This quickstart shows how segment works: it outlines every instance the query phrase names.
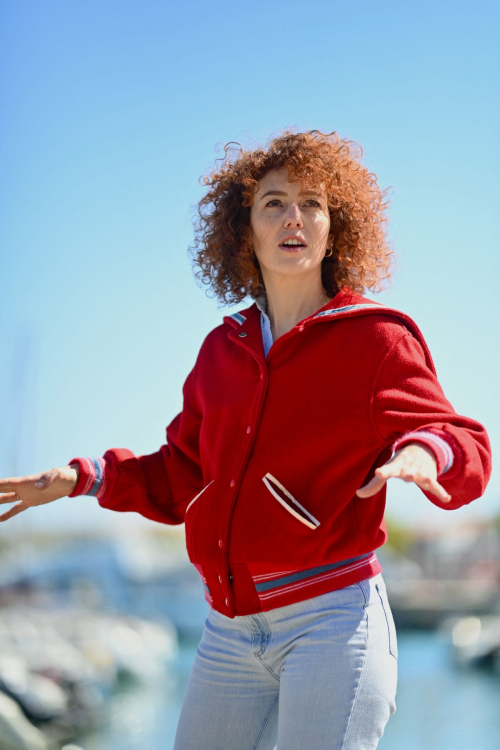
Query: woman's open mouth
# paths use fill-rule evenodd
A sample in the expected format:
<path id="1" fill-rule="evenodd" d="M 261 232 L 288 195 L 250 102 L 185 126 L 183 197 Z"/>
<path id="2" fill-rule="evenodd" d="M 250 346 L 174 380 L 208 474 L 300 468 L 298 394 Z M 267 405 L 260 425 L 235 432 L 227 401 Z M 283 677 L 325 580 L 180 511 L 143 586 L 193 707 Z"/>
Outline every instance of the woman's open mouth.
<path id="1" fill-rule="evenodd" d="M 303 243 L 299 241 L 295 240 L 286 240 L 285 242 L 279 245 L 280 248 L 289 252 L 299 252 L 307 246 Z"/>

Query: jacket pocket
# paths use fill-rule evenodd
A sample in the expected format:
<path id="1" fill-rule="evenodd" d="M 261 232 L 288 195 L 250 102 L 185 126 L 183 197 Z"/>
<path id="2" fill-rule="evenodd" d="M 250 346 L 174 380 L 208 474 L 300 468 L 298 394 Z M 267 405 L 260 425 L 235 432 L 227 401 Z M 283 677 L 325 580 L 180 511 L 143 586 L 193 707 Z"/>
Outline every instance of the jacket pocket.
<path id="1" fill-rule="evenodd" d="M 200 515 L 206 514 L 207 510 L 204 506 L 202 497 L 207 490 L 210 492 L 204 497 L 210 501 L 209 493 L 213 491 L 213 479 L 208 484 L 191 499 L 186 508 L 184 521 L 185 525 L 186 547 L 189 559 L 192 563 L 201 562 L 200 557 L 200 528 L 203 528 L 203 521 L 200 522 Z"/>
<path id="2" fill-rule="evenodd" d="M 266 487 L 276 500 L 296 519 L 311 529 L 316 529 L 321 523 L 297 501 L 275 477 L 268 472 L 262 479 Z"/>
<path id="3" fill-rule="evenodd" d="M 188 511 L 198 498 L 201 496 L 214 480 L 212 480 L 191 500 L 186 508 L 185 515 Z"/>

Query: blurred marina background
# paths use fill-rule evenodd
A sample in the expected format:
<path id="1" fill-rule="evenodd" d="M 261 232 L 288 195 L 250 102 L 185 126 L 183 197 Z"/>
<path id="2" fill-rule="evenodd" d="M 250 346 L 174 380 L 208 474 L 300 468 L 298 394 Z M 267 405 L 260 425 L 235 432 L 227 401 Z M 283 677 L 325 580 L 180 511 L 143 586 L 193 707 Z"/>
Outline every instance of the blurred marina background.
<path id="1" fill-rule="evenodd" d="M 99 0 L 0 3 L 0 242 L 2 289 L 0 301 L 0 476 L 17 476 L 63 465 L 76 455 L 102 455 L 108 447 L 126 447 L 141 455 L 159 449 L 166 426 L 181 408 L 181 388 L 205 336 L 228 312 L 196 286 L 188 254 L 196 205 L 205 191 L 198 181 L 224 153 L 222 144 L 235 140 L 250 148 L 287 128 L 335 131 L 362 144 L 363 162 L 391 192 L 389 236 L 399 261 L 390 288 L 373 298 L 410 313 L 426 336 L 444 392 L 457 411 L 477 419 L 487 427 L 495 456 L 500 443 L 499 342 L 499 62 L 500 8 L 495 2 L 458 3 L 423 0 L 420 4 L 318 1 L 312 6 L 292 0 L 253 4 Z M 134 514 L 111 513 L 88 497 L 64 500 L 21 514 L 0 527 L 0 750 L 167 750 L 171 748 L 186 681 L 207 613 L 200 582 L 185 553 L 183 528 L 164 528 Z M 414 487 L 390 481 L 386 516 L 390 541 L 378 551 L 398 630 L 399 676 L 397 708 L 380 743 L 381 750 L 494 750 L 500 744 L 500 475 L 496 466 L 484 497 L 455 512 L 439 510 Z"/>
<path id="2" fill-rule="evenodd" d="M 175 729 L 190 669 L 207 612 L 199 576 L 185 556 L 182 529 L 159 529 L 147 533 L 74 535 L 51 533 L 14 536 L 1 548 L 0 563 L 0 746 L 3 750 L 75 750 L 162 750 L 173 747 Z M 396 713 L 391 718 L 379 746 L 385 750 L 432 748 L 498 748 L 500 729 L 500 517 L 490 524 L 468 524 L 450 534 L 409 531 L 389 523 L 391 543 L 378 550 L 398 633 L 399 682 Z"/>

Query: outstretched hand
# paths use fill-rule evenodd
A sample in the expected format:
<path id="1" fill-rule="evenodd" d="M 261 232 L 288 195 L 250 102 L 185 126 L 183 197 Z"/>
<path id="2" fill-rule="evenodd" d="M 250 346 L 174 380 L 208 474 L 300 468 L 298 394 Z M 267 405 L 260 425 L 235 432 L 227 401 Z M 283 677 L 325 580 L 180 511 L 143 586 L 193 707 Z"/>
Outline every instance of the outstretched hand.
<path id="1" fill-rule="evenodd" d="M 76 487 L 79 474 L 78 465 L 75 464 L 28 476 L 0 479 L 0 504 L 12 503 L 18 501 L 12 508 L 0 515 L 0 522 L 7 520 L 31 507 L 45 504 L 66 496 L 72 493 Z"/>
<path id="2" fill-rule="evenodd" d="M 357 497 L 366 498 L 372 496 L 382 488 L 389 478 L 395 477 L 407 482 L 413 482 L 423 490 L 430 492 L 443 502 L 450 502 L 451 497 L 437 480 L 437 463 L 432 451 L 420 443 L 409 443 L 404 447 L 396 452 L 392 458 L 375 471 L 375 475 L 368 484 L 356 491 Z"/>

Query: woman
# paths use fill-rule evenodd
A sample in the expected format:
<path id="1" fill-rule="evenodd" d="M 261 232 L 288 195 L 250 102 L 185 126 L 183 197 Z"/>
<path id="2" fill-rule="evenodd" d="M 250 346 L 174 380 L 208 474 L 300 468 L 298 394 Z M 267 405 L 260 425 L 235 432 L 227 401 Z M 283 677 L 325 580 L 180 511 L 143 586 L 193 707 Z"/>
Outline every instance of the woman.
<path id="1" fill-rule="evenodd" d="M 204 182 L 211 187 L 200 203 L 195 258 L 201 277 L 226 304 L 253 298 L 253 305 L 229 316 L 207 336 L 183 388 L 183 408 L 167 428 L 167 441 L 156 454 L 137 457 L 128 450 L 114 449 L 97 459 L 74 458 L 67 467 L 0 482 L 4 502 L 19 501 L 1 519 L 63 496 L 94 495 L 103 507 L 119 511 L 134 511 L 163 524 L 185 523 L 187 550 L 202 579 L 209 612 L 185 696 L 176 738 L 175 750 L 244 750 L 253 748 L 361 750 L 375 748 L 396 705 L 397 639 L 381 568 L 375 552 L 388 538 L 383 518 L 387 479 L 395 477 L 417 484 L 430 502 L 445 510 L 456 509 L 482 495 L 491 471 L 490 447 L 485 429 L 474 420 L 457 415 L 441 390 L 428 348 L 416 324 L 405 314 L 361 296 L 366 288 L 376 290 L 388 275 L 391 258 L 384 231 L 386 205 L 374 175 L 361 165 L 354 143 L 316 131 L 294 134 L 287 130 L 263 149 L 226 155 L 222 165 Z"/>

